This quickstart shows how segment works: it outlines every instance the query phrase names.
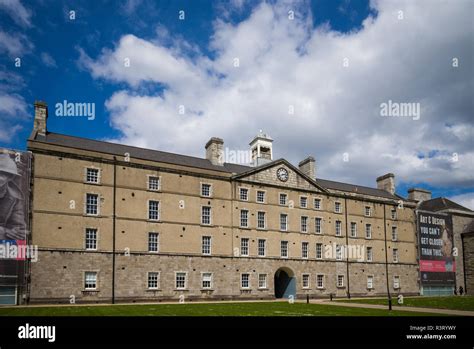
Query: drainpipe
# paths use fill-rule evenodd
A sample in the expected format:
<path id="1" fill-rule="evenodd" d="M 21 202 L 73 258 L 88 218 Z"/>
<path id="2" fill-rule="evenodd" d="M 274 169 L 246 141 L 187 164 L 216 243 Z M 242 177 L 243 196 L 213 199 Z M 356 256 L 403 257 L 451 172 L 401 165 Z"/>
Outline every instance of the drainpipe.
<path id="1" fill-rule="evenodd" d="M 388 264 L 388 259 L 387 240 L 386 221 L 386 211 L 385 202 L 383 205 L 383 211 L 384 221 L 383 219 L 384 225 L 384 232 L 385 252 L 385 260 L 386 274 L 386 278 L 387 294 L 388 300 L 389 310 L 392 310 L 392 303 L 389 286 Z"/>
<path id="2" fill-rule="evenodd" d="M 116 158 L 114 155 L 113 160 L 113 223 L 113 227 L 112 231 L 113 235 L 112 242 L 112 304 L 115 304 L 115 255 L 116 233 Z"/>
<path id="3" fill-rule="evenodd" d="M 345 228 L 346 234 L 346 260 L 347 282 L 347 296 L 349 300 L 351 298 L 350 293 L 350 279 L 349 260 L 349 254 L 347 253 L 349 244 L 348 243 L 348 222 L 347 203 L 347 199 L 345 196 L 344 200 L 345 206 L 344 212 L 345 210 L 345 222 L 346 230 Z"/>

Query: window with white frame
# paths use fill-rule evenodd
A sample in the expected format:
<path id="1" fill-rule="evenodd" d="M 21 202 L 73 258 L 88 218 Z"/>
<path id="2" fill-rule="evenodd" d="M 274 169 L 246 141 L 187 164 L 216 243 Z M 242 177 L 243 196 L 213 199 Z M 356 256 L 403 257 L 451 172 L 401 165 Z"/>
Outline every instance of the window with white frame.
<path id="1" fill-rule="evenodd" d="M 93 290 L 97 289 L 97 272 L 95 272 L 87 271 L 86 273 L 85 271 L 84 282 L 85 280 L 84 287 L 87 290 Z"/>
<path id="2" fill-rule="evenodd" d="M 321 243 L 316 243 L 316 259 L 323 259 L 323 255 L 322 251 L 323 249 L 323 244 Z"/>
<path id="3" fill-rule="evenodd" d="M 259 274 L 258 277 L 258 288 L 261 289 L 266 289 L 267 287 L 267 274 Z"/>
<path id="4" fill-rule="evenodd" d="M 341 236 L 342 234 L 342 222 L 338 220 L 335 223 L 335 235 L 337 236 Z"/>
<path id="5" fill-rule="evenodd" d="M 258 242 L 258 256 L 261 257 L 265 257 L 266 255 L 266 240 L 262 239 L 259 239 Z"/>
<path id="6" fill-rule="evenodd" d="M 287 258 L 288 256 L 288 241 L 281 241 L 281 257 L 283 258 Z"/>
<path id="7" fill-rule="evenodd" d="M 266 227 L 266 216 L 265 212 L 261 211 L 258 211 L 257 214 L 257 228 L 260 229 L 265 229 Z"/>
<path id="8" fill-rule="evenodd" d="M 314 207 L 316 210 L 320 210 L 321 208 L 321 199 L 317 198 L 315 198 L 314 201 Z"/>
<path id="9" fill-rule="evenodd" d="M 341 213 L 342 211 L 342 204 L 339 202 L 335 202 L 335 212 L 337 213 Z"/>
<path id="10" fill-rule="evenodd" d="M 211 253 L 211 236 L 202 236 L 202 254 L 205 255 L 210 255 Z"/>
<path id="11" fill-rule="evenodd" d="M 394 248 L 392 252 L 393 256 L 393 261 L 394 263 L 398 263 L 399 261 L 399 256 L 398 249 Z"/>
<path id="12" fill-rule="evenodd" d="M 400 277 L 398 276 L 394 276 L 393 279 L 393 288 L 396 290 L 400 288 Z"/>
<path id="13" fill-rule="evenodd" d="M 344 275 L 337 275 L 337 287 L 344 287 Z"/>
<path id="14" fill-rule="evenodd" d="M 100 173 L 99 169 L 93 168 L 87 168 L 86 171 L 86 182 L 89 183 L 95 183 L 95 184 L 99 183 L 100 177 Z"/>
<path id="15" fill-rule="evenodd" d="M 287 194 L 281 193 L 280 192 L 279 199 L 279 204 L 285 206 L 287 205 Z"/>
<path id="16" fill-rule="evenodd" d="M 301 216 L 300 225 L 301 232 L 306 233 L 308 232 L 308 217 L 306 216 Z"/>
<path id="17" fill-rule="evenodd" d="M 367 289 L 373 289 L 373 276 L 368 276 L 367 279 Z"/>
<path id="18" fill-rule="evenodd" d="M 336 245 L 336 260 L 342 260 L 342 249 L 341 245 Z"/>
<path id="19" fill-rule="evenodd" d="M 248 223 L 248 217 L 249 211 L 247 210 L 240 210 L 240 227 L 245 228 L 247 228 L 249 226 Z"/>
<path id="20" fill-rule="evenodd" d="M 371 224 L 366 224 L 365 228 L 366 236 L 367 239 L 371 239 L 372 237 L 372 228 Z"/>
<path id="21" fill-rule="evenodd" d="M 97 229 L 93 228 L 86 228 L 85 235 L 85 246 L 86 250 L 96 250 L 97 248 Z"/>
<path id="22" fill-rule="evenodd" d="M 355 222 L 351 222 L 351 237 L 353 238 L 357 237 L 357 223 Z"/>
<path id="23" fill-rule="evenodd" d="M 155 232 L 149 232 L 148 237 L 148 251 L 151 252 L 158 252 L 159 250 L 159 234 Z"/>
<path id="24" fill-rule="evenodd" d="M 239 192 L 240 194 L 239 193 L 240 200 L 244 201 L 248 201 L 248 189 L 246 188 L 240 188 Z"/>
<path id="25" fill-rule="evenodd" d="M 305 289 L 310 288 L 310 274 L 302 274 L 302 288 Z"/>
<path id="26" fill-rule="evenodd" d="M 159 219 L 159 201 L 150 200 L 149 202 L 148 217 L 149 220 L 158 221 Z"/>
<path id="27" fill-rule="evenodd" d="M 248 256 L 249 254 L 249 238 L 241 238 L 241 246 L 240 250 L 241 256 Z"/>
<path id="28" fill-rule="evenodd" d="M 176 289 L 186 289 L 187 285 L 187 273 L 185 272 L 176 272 L 175 275 L 175 285 Z"/>
<path id="29" fill-rule="evenodd" d="M 317 234 L 321 234 L 322 232 L 322 218 L 316 217 L 315 220 L 315 233 Z"/>
<path id="30" fill-rule="evenodd" d="M 280 214 L 280 230 L 283 231 L 287 231 L 288 229 L 288 215 L 286 214 Z"/>
<path id="31" fill-rule="evenodd" d="M 371 207 L 369 206 L 365 206 L 365 216 L 366 216 L 370 217 L 371 215 Z"/>
<path id="32" fill-rule="evenodd" d="M 98 215 L 98 207 L 99 195 L 97 194 L 92 194 L 88 193 L 87 195 L 86 193 L 86 214 L 89 215 Z"/>
<path id="33" fill-rule="evenodd" d="M 391 219 L 395 220 L 397 218 L 397 214 L 396 209 L 392 209 L 391 212 Z"/>
<path id="34" fill-rule="evenodd" d="M 373 251 L 372 247 L 367 247 L 366 252 L 366 258 L 367 262 L 372 262 L 373 260 Z"/>
<path id="35" fill-rule="evenodd" d="M 210 225 L 211 223 L 211 207 L 209 206 L 202 206 L 201 219 L 201 224 L 206 225 Z"/>
<path id="36" fill-rule="evenodd" d="M 160 189 L 160 178 L 155 176 L 149 176 L 148 179 L 148 190 L 153 191 L 159 191 Z"/>
<path id="37" fill-rule="evenodd" d="M 262 191 L 258 190 L 256 196 L 256 201 L 259 203 L 265 203 L 265 191 Z"/>
<path id="38" fill-rule="evenodd" d="M 324 275 L 320 274 L 318 274 L 316 278 L 316 284 L 318 289 L 323 289 L 324 287 Z"/>
<path id="39" fill-rule="evenodd" d="M 211 197 L 212 195 L 212 188 L 211 184 L 205 183 L 201 183 L 201 196 L 206 197 Z"/>
<path id="40" fill-rule="evenodd" d="M 157 272 L 149 272 L 148 275 L 148 289 L 158 289 L 159 287 L 159 273 Z"/>
<path id="41" fill-rule="evenodd" d="M 307 197 L 305 196 L 301 196 L 300 199 L 300 207 L 303 208 L 307 208 Z"/>
<path id="42" fill-rule="evenodd" d="M 307 242 L 302 242 L 302 257 L 303 259 L 307 259 L 308 257 L 308 249 L 309 243 Z"/>
<path id="43" fill-rule="evenodd" d="M 397 241 L 398 239 L 398 234 L 397 227 L 392 227 L 392 241 Z"/>
<path id="44" fill-rule="evenodd" d="M 244 289 L 249 289 L 250 287 L 250 274 L 246 273 L 242 273 L 244 274 L 241 274 L 241 288 Z"/>
<path id="45" fill-rule="evenodd" d="M 212 273 L 208 272 L 204 272 L 203 274 L 202 272 L 202 289 L 211 289 L 212 287 Z"/>

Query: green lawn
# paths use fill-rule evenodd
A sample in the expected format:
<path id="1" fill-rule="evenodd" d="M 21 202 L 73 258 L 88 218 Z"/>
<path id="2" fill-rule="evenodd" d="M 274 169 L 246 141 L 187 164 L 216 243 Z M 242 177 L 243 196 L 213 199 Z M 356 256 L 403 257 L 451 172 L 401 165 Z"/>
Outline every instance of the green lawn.
<path id="1" fill-rule="evenodd" d="M 18 307 L 6 308 L 0 308 L 0 316 L 424 316 L 437 315 L 435 314 L 384 310 L 374 309 L 354 308 L 328 305 L 297 303 L 291 304 L 283 302 L 253 302 L 251 303 L 235 303 L 181 304 L 126 305 L 82 306 L 30 307 L 22 308 Z"/>
<path id="2" fill-rule="evenodd" d="M 444 297 L 404 297 L 402 306 L 421 307 L 441 309 L 463 310 L 470 311 L 474 311 L 474 296 L 448 296 Z M 366 304 L 373 304 L 388 305 L 388 299 L 367 299 L 345 300 L 338 300 L 338 301 L 359 303 Z M 396 297 L 392 299 L 393 305 L 398 305 Z"/>

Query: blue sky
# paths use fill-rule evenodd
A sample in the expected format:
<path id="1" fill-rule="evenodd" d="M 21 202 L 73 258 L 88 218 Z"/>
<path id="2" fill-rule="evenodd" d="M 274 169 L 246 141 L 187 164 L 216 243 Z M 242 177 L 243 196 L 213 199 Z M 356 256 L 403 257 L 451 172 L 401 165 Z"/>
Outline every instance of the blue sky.
<path id="1" fill-rule="evenodd" d="M 397 177 L 397 193 L 404 195 L 409 187 L 416 186 L 432 190 L 434 195 L 451 197 L 474 209 L 474 152 L 473 129 L 473 30 L 469 14 L 473 14 L 473 2 L 457 0 L 448 3 L 439 1 L 328 1 L 149 1 L 145 0 L 113 1 L 0 1 L 0 147 L 26 149 L 25 141 L 31 131 L 34 99 L 46 100 L 50 109 L 48 127 L 50 131 L 135 145 L 203 157 L 203 144 L 212 136 L 222 137 L 230 150 L 246 149 L 249 140 L 261 129 L 273 136 L 275 157 L 284 157 L 296 164 L 308 155 L 316 156 L 318 177 L 372 186 L 377 176 L 392 171 Z M 421 104 L 421 118 L 380 117 L 379 104 L 389 101 Z M 95 103 L 97 118 L 55 116 L 54 104 L 62 101 Z M 123 67 L 123 58 L 131 58 L 131 67 Z M 184 116 L 176 112 L 180 105 L 186 107 Z M 455 68 L 451 65 L 454 57 L 461 63 Z M 185 20 L 178 19 L 180 10 L 185 11 Z M 15 58 L 21 58 L 21 67 L 15 67 Z M 75 11 L 75 20 L 70 20 L 70 11 Z M 235 57 L 239 59 L 239 68 L 233 65 Z M 346 152 L 350 161 L 341 160 Z M 296 17 L 289 21 L 289 11 Z"/>

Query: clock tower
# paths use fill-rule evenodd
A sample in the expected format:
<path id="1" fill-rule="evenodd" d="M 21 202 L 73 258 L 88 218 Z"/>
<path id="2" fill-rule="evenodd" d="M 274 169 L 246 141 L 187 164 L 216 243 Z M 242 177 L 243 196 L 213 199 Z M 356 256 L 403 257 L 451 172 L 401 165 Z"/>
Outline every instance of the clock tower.
<path id="1" fill-rule="evenodd" d="M 272 146 L 273 139 L 269 135 L 264 133 L 260 130 L 259 132 L 249 144 L 251 152 L 252 159 L 251 166 L 259 166 L 266 163 L 273 161 Z"/>

